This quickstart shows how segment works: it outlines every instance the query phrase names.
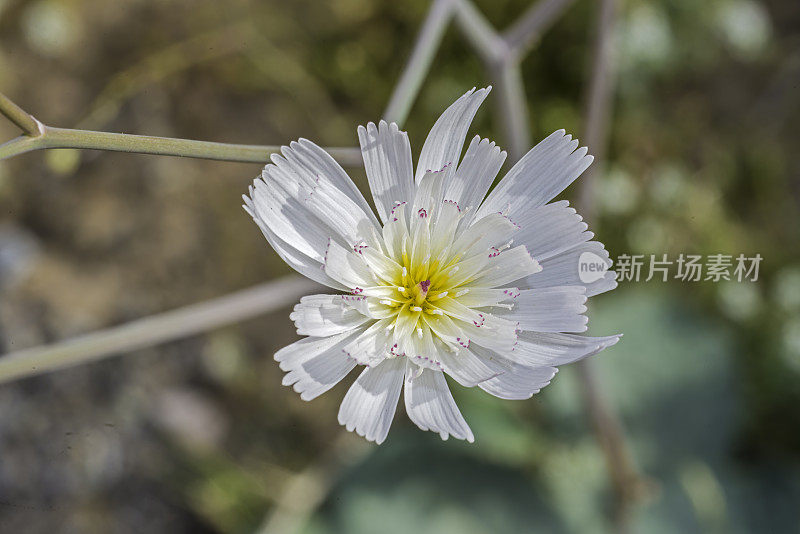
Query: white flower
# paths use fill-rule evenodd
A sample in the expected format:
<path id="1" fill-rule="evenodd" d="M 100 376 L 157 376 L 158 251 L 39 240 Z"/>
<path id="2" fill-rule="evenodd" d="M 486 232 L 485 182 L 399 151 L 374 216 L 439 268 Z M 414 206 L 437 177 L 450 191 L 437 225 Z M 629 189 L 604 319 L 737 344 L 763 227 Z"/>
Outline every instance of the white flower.
<path id="1" fill-rule="evenodd" d="M 357 128 L 365 169 L 381 223 L 349 177 L 328 153 L 304 138 L 275 154 L 244 198 L 246 208 L 277 253 L 300 274 L 347 294 L 325 294 L 303 297 L 290 316 L 303 339 L 283 348 L 274 356 L 286 374 L 282 384 L 292 385 L 305 401 L 313 399 L 336 385 L 357 365 L 366 366 L 343 399 L 338 418 L 346 428 L 380 444 L 387 436 L 403 386 L 407 415 L 419 428 L 473 442 L 473 434 L 453 400 L 444 373 L 466 388 L 476 386 L 503 399 L 528 399 L 551 381 L 558 365 L 574 362 L 616 343 L 620 336 L 586 337 L 571 334 L 586 331 L 586 298 L 617 286 L 614 271 L 586 285 L 578 277 L 578 259 L 583 252 L 593 252 L 610 265 L 609 255 L 566 201 L 549 202 L 588 167 L 593 158 L 562 130 L 552 134 L 527 153 L 484 200 L 507 154 L 486 139 L 474 137 L 459 165 L 459 158 L 470 123 L 489 88 L 468 91 L 445 111 L 429 132 L 414 173 L 408 135 L 385 121 Z"/>

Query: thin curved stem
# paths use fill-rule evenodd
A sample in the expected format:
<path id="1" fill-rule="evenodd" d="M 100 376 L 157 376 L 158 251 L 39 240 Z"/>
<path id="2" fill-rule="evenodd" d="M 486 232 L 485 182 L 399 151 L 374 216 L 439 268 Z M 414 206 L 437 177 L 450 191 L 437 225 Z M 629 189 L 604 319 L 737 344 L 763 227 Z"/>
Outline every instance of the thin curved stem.
<path id="1" fill-rule="evenodd" d="M 508 47 L 503 39 L 470 0 L 455 0 L 456 14 L 455 19 L 459 26 L 464 37 L 472 46 L 474 50 L 487 65 L 495 65 L 503 62 L 508 54 Z"/>
<path id="2" fill-rule="evenodd" d="M 23 135 L 6 142 L 0 145 L 0 160 L 9 158 L 41 148 L 41 138 Z"/>
<path id="3" fill-rule="evenodd" d="M 0 384 L 77 365 L 186 337 L 234 323 L 268 312 L 278 310 L 319 287 L 313 282 L 295 275 L 290 275 L 270 282 L 201 303 L 150 316 L 121 325 L 50 345 L 26 349 L 0 356 Z"/>
<path id="4" fill-rule="evenodd" d="M 453 0 L 435 0 L 430 9 L 416 40 L 411 56 L 391 97 L 383 116 L 388 121 L 402 125 L 405 121 L 422 83 L 429 70 L 435 54 L 438 49 L 445 31 L 453 13 Z"/>
<path id="5" fill-rule="evenodd" d="M 517 62 L 505 62 L 496 69 L 495 76 L 498 91 L 500 96 L 495 102 L 504 134 L 508 144 L 509 159 L 511 164 L 516 163 L 527 151 L 531 146 L 531 137 L 529 123 L 529 113 L 525 93 L 525 89 L 520 67 Z"/>
<path id="6" fill-rule="evenodd" d="M 585 104 L 584 143 L 591 148 L 596 161 L 584 174 L 580 183 L 577 200 L 583 216 L 589 220 L 594 218 L 596 207 L 595 197 L 596 175 L 605 163 L 605 156 L 607 145 L 608 125 L 611 113 L 615 82 L 613 48 L 612 41 L 616 16 L 616 0 L 603 0 L 599 6 L 598 20 L 592 57 L 589 86 L 586 93 Z"/>
<path id="7" fill-rule="evenodd" d="M 517 57 L 522 56 L 563 13 L 575 0 L 542 0 L 532 6 L 512 25 L 503 33 L 503 37 L 512 54 Z"/>
<path id="8" fill-rule="evenodd" d="M 36 136 L 41 134 L 41 124 L 32 116 L 26 112 L 7 97 L 0 92 L 0 112 L 21 129 L 27 136 Z"/>
<path id="9" fill-rule="evenodd" d="M 186 157 L 224 161 L 263 163 L 269 161 L 269 155 L 280 151 L 280 146 L 246 145 L 140 135 L 60 128 L 44 125 L 0 93 L 0 112 L 23 130 L 26 134 L 0 145 L 0 160 L 41 149 L 65 148 L 88 149 Z M 326 147 L 327 151 L 344 166 L 360 166 L 362 161 L 360 149 L 345 147 Z"/>
<path id="10" fill-rule="evenodd" d="M 139 135 L 45 127 L 39 146 L 33 146 L 31 150 L 38 148 L 69 148 L 90 149 L 188 157 L 224 161 L 263 163 L 269 160 L 269 155 L 280 151 L 280 146 L 245 145 Z M 358 165 L 361 161 L 360 151 L 356 149 L 327 147 L 326 151 L 346 165 Z"/>
<path id="11" fill-rule="evenodd" d="M 596 159 L 594 165 L 583 175 L 578 193 L 577 205 L 582 215 L 589 221 L 595 218 L 596 206 L 594 191 L 595 174 L 602 168 L 607 144 L 608 122 L 610 116 L 615 82 L 612 41 L 616 19 L 617 0 L 601 0 L 598 10 L 594 51 L 592 58 L 589 84 L 586 101 L 584 131 L 585 144 L 591 147 Z M 577 364 L 584 406 L 600 445 L 605 455 L 614 495 L 614 516 L 617 532 L 627 532 L 632 505 L 639 499 L 646 484 L 638 472 L 626 441 L 623 426 L 618 416 L 603 394 L 601 381 L 597 375 L 593 360 L 584 360 Z"/>

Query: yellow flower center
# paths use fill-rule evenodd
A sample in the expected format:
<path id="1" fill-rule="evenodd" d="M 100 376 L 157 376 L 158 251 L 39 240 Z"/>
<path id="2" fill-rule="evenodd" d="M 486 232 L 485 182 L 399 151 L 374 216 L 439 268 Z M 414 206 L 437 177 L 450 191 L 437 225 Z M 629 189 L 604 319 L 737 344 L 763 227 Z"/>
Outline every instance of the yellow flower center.
<path id="1" fill-rule="evenodd" d="M 451 294 L 451 285 L 448 273 L 452 268 L 450 264 L 444 269 L 440 269 L 438 265 L 424 262 L 414 265 L 404 256 L 405 267 L 394 277 L 397 284 L 398 297 L 391 304 L 397 311 L 397 315 L 415 315 L 417 320 L 427 315 L 442 315 L 442 311 L 436 305 L 437 301 Z"/>

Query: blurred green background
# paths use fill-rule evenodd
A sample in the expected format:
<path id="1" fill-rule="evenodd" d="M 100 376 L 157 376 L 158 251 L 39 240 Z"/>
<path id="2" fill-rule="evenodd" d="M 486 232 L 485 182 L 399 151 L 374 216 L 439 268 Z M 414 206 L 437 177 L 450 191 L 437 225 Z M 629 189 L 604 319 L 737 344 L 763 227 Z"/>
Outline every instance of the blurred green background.
<path id="1" fill-rule="evenodd" d="M 622 343 L 594 358 L 606 396 L 620 414 L 636 464 L 647 481 L 629 517 L 629 532 L 800 532 L 800 40 L 800 4 L 795 0 L 624 0 L 614 39 L 617 80 L 607 162 L 597 176 L 598 215 L 592 227 L 615 257 L 620 254 L 761 254 L 764 258 L 757 283 L 624 282 L 613 292 L 592 300 L 590 333 L 626 333 Z M 309 404 L 283 386 L 272 353 L 296 338 L 286 310 L 199 337 L 0 387 L 0 532 L 253 532 L 268 519 L 310 533 L 435 533 L 606 532 L 616 530 L 608 472 L 582 406 L 575 370 L 567 366 L 543 392 L 526 402 L 503 401 L 453 385 L 454 394 L 477 438 L 472 446 L 419 431 L 399 412 L 387 442 L 377 448 L 341 429 L 335 417 L 346 383 Z M 0 0 L 0 90 L 49 125 L 256 144 L 281 144 L 302 136 L 324 145 L 354 146 L 356 125 L 380 118 L 428 7 L 428 2 L 311 1 Z M 33 153 L 0 163 L 0 352 L 63 339 L 239 289 L 288 272 L 240 207 L 240 196 L 260 166 L 116 153 L 54 151 Z M 533 137 L 538 140 L 559 127 L 579 135 L 597 4 L 578 0 L 522 63 Z M 480 61 L 451 26 L 406 126 L 416 154 L 437 114 L 464 90 L 489 83 Z M 514 21 L 530 4 L 521 0 L 477 0 L 476 5 L 498 29 Z M 505 144 L 489 102 L 471 129 Z M 0 120 L 0 140 L 18 135 L 10 123 Z M 366 184 L 362 171 L 352 171 L 360 187 Z"/>

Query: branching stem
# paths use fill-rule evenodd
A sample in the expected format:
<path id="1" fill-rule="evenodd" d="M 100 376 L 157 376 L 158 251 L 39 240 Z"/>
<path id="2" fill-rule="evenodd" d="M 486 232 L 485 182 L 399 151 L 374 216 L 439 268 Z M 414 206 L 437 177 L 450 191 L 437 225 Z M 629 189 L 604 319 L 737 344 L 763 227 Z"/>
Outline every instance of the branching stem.
<path id="1" fill-rule="evenodd" d="M 264 163 L 269 161 L 269 155 L 280 151 L 280 146 L 245 145 L 162 137 L 60 128 L 44 125 L 22 109 L 4 95 L 0 94 L 0 113 L 23 130 L 24 134 L 0 145 L 0 160 L 36 150 L 59 148 L 90 149 L 160 155 L 176 156 L 225 161 Z M 361 166 L 361 156 L 359 148 L 329 147 L 325 149 L 344 166 Z"/>

